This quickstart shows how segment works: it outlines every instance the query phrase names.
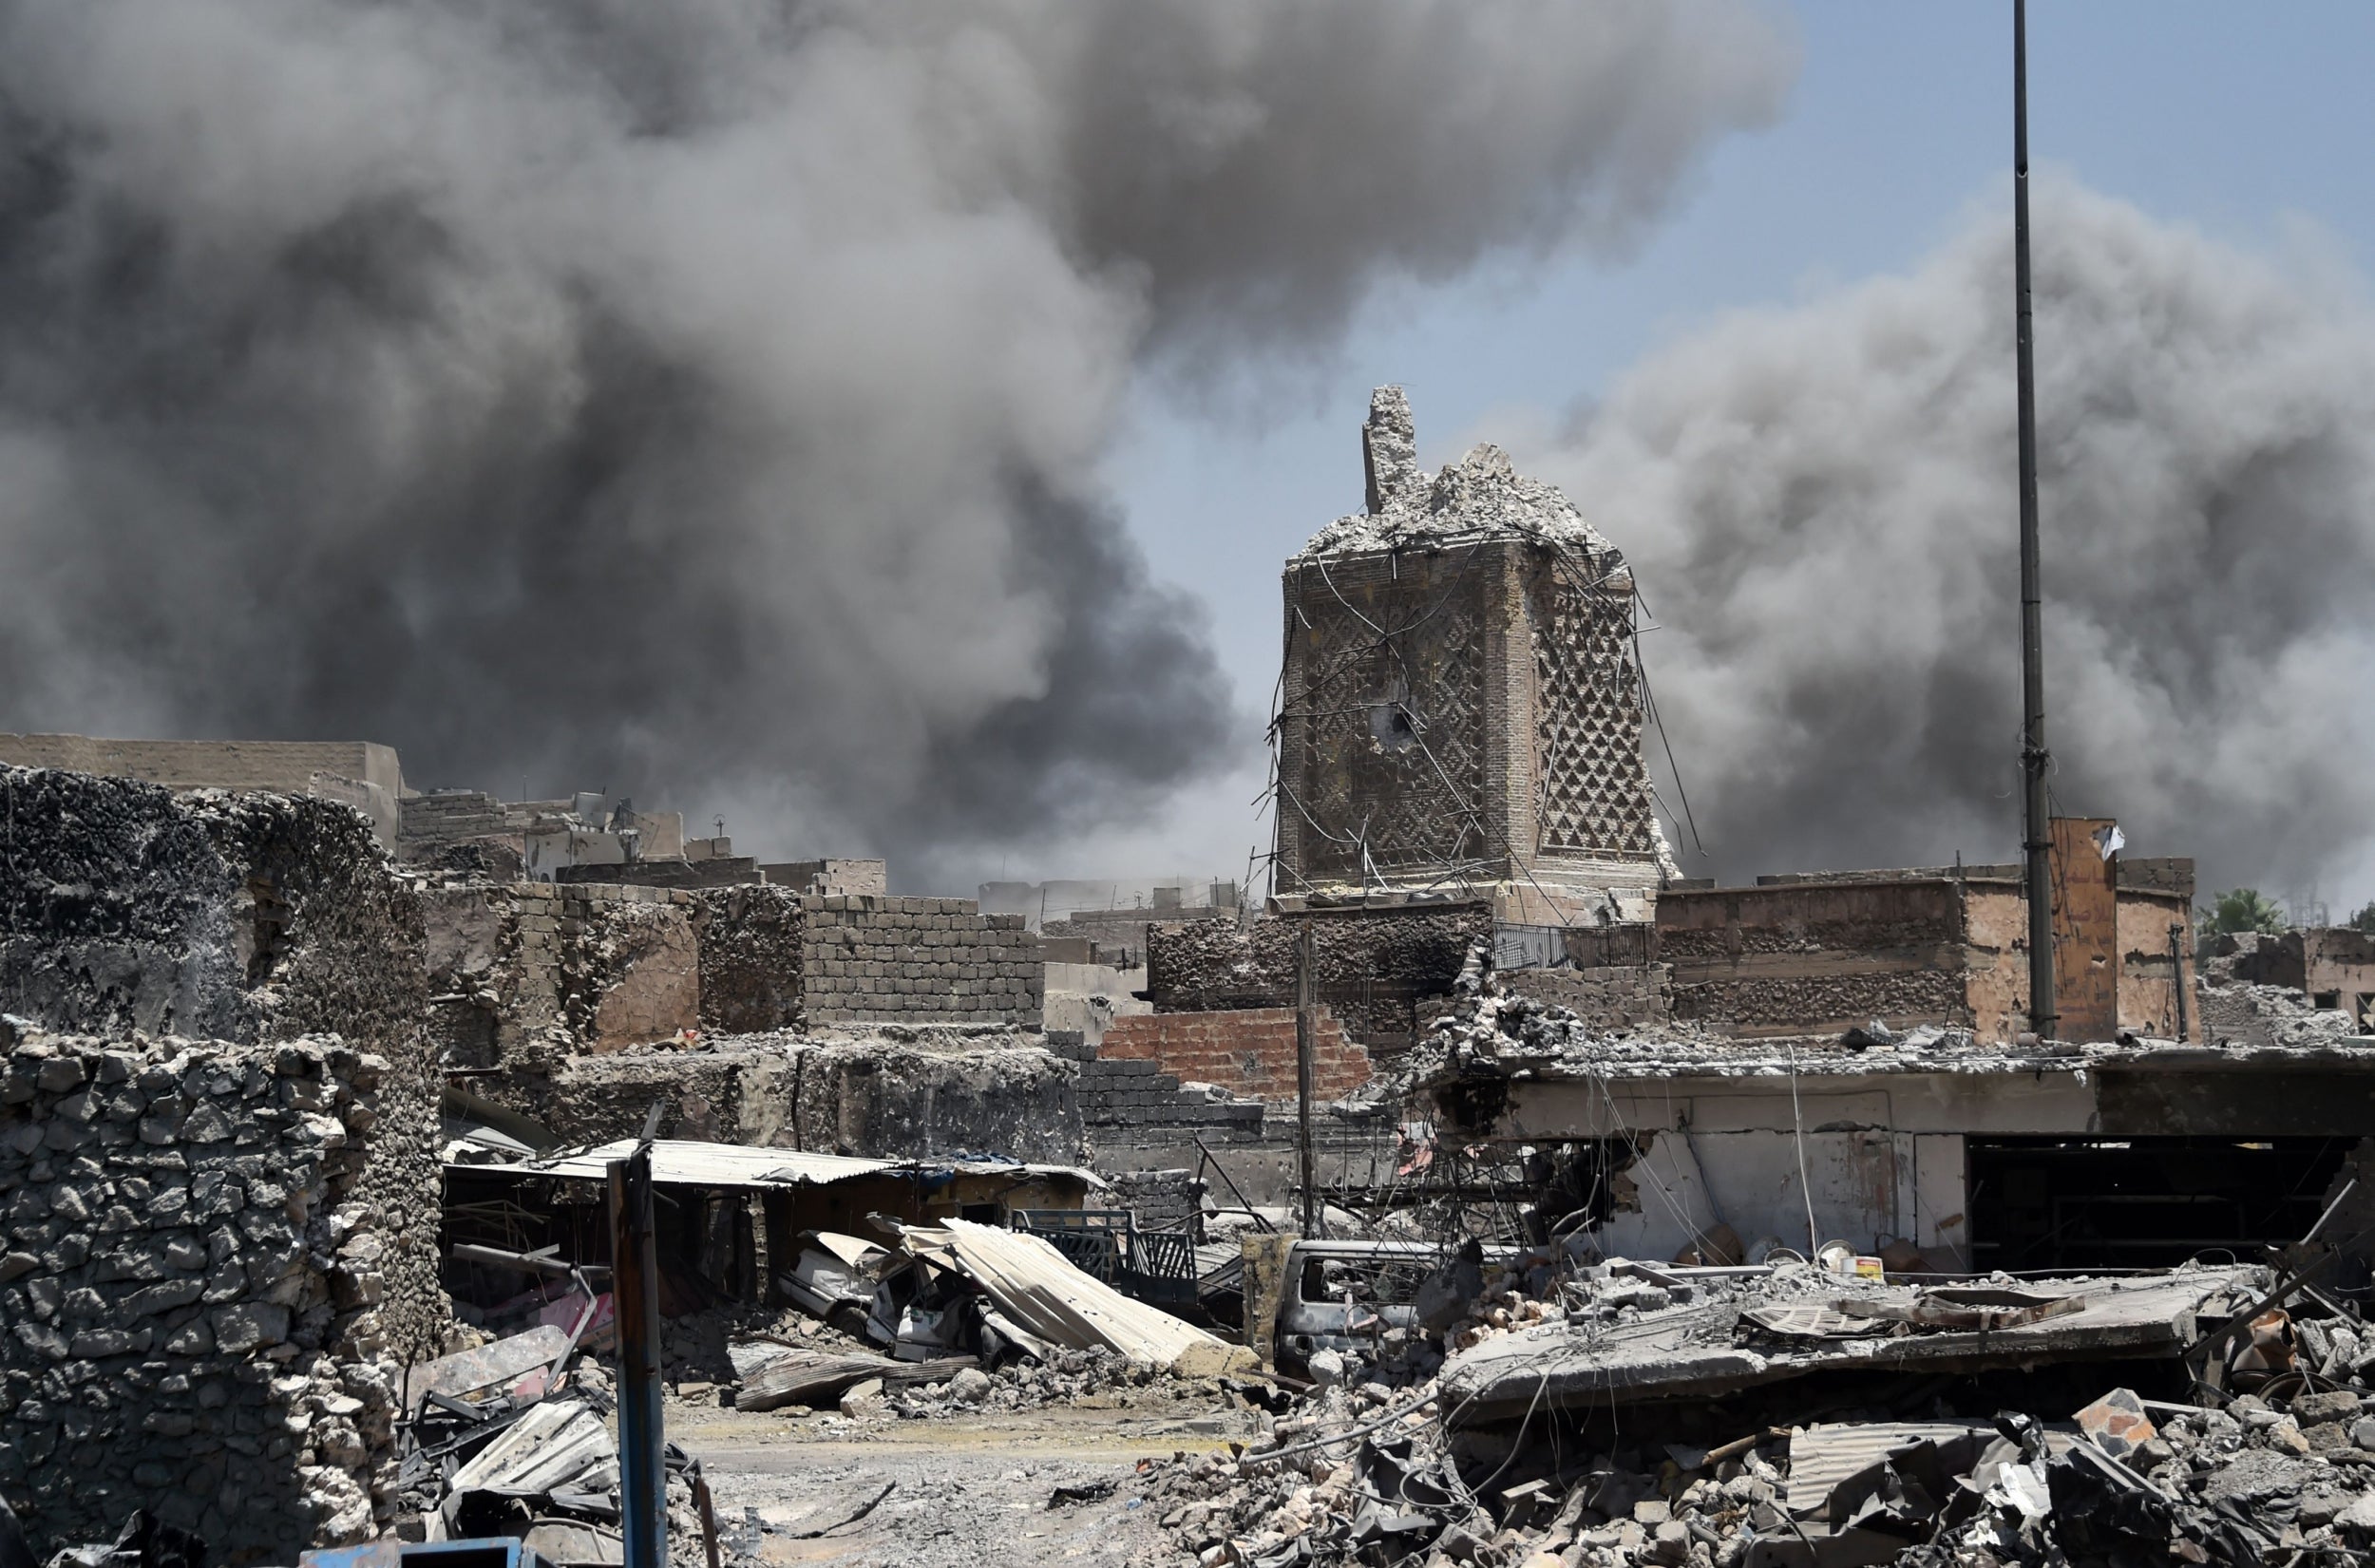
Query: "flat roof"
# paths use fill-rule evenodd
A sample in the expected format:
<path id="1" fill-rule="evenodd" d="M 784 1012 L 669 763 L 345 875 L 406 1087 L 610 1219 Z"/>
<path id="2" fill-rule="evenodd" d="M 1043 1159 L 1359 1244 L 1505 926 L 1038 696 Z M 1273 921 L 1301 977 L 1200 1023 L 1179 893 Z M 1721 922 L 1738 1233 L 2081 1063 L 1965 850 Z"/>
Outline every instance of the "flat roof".
<path id="1" fill-rule="evenodd" d="M 697 1141 L 656 1140 L 651 1146 L 654 1181 L 671 1185 L 767 1188 L 829 1184 L 858 1178 L 950 1172 L 968 1176 L 1010 1175 L 1038 1179 L 1074 1180 L 1090 1189 L 1106 1185 L 1100 1177 L 1081 1167 L 972 1158 L 881 1160 Z M 484 1160 L 496 1147 L 466 1134 L 447 1143 L 442 1161 L 446 1168 L 481 1174 L 605 1181 L 609 1163 L 630 1158 L 637 1143 L 631 1138 L 527 1159 Z M 462 1158 L 466 1151 L 478 1151 L 482 1159 Z"/>

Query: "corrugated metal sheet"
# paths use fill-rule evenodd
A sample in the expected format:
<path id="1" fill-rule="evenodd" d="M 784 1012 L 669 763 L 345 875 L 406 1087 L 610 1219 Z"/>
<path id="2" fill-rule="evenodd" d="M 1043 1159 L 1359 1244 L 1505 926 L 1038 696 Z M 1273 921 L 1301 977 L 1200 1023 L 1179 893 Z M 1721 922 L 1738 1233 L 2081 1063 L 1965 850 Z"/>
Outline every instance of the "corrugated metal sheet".
<path id="1" fill-rule="evenodd" d="M 1792 1429 L 1790 1443 L 1791 1472 L 1788 1481 L 1788 1505 L 1793 1513 L 1803 1517 L 1821 1507 L 1839 1482 L 1884 1460 L 1889 1454 L 1926 1441 L 1953 1439 L 1972 1430 L 1994 1430 L 1991 1422 L 1976 1421 L 1819 1424 Z"/>
<path id="2" fill-rule="evenodd" d="M 1155 1308 L 1124 1295 L 1074 1267 L 1046 1238 L 952 1219 L 938 1226 L 905 1227 L 902 1247 L 912 1255 L 958 1272 L 978 1284 L 1026 1332 L 1071 1350 L 1101 1346 L 1168 1368 L 1197 1344 L 1220 1345 L 1215 1337 Z"/>
<path id="3" fill-rule="evenodd" d="M 653 1143 L 653 1180 L 663 1184 L 767 1187 L 829 1183 L 862 1177 L 951 1170 L 962 1175 L 1020 1175 L 1074 1179 L 1089 1189 L 1106 1184 L 1092 1173 L 1076 1167 L 975 1161 L 871 1160 L 782 1149 L 693 1141 L 658 1140 Z M 629 1158 L 636 1141 L 621 1140 L 606 1144 L 508 1163 L 479 1163 L 452 1158 L 457 1151 L 449 1148 L 446 1164 L 481 1173 L 504 1171 L 593 1181 L 606 1180 L 608 1163 Z"/>

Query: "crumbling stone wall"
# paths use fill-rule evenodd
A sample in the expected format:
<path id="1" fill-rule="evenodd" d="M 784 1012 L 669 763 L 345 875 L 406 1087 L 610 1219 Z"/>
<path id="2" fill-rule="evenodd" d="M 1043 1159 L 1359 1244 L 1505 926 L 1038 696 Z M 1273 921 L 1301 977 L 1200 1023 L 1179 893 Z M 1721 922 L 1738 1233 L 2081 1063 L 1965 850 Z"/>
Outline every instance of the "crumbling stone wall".
<path id="1" fill-rule="evenodd" d="M 660 1135 L 880 1158 L 981 1152 L 1043 1162 L 1075 1162 L 1084 1158 L 1082 1117 L 1074 1088 L 1076 1067 L 1015 1032 L 988 1028 L 942 1032 L 888 1026 L 883 1035 L 864 1040 L 722 1039 L 695 1050 L 633 1050 L 595 1057 L 544 1055 L 512 1074 L 478 1081 L 479 1092 L 541 1123 L 564 1143 L 598 1143 L 635 1135 L 656 1101 L 663 1105 Z"/>
<path id="2" fill-rule="evenodd" d="M 1970 1024 L 1964 891 L 1954 880 L 1889 880 L 1854 884 L 1794 882 L 1750 888 L 1667 890 L 1658 905 L 1660 956 L 1673 966 L 1674 1012 L 1746 1034 L 1834 1031 L 1876 1017 L 1894 1024 Z"/>
<path id="3" fill-rule="evenodd" d="M 420 915 L 409 887 L 395 877 L 363 816 L 347 806 L 312 798 L 173 791 L 136 780 L 0 766 L 0 1008 L 61 1028 L 105 1034 L 141 1030 L 247 1041 L 325 1030 L 379 1043 L 416 1029 L 423 992 Z"/>
<path id="4" fill-rule="evenodd" d="M 1115 1019 L 1098 1048 L 1101 1060 L 1149 1060 L 1181 1080 L 1212 1083 L 1242 1096 L 1269 1102 L 1293 1101 L 1300 1092 L 1295 1012 L 1290 1009 L 1258 1009 L 1189 1013 L 1158 1013 Z M 1337 1019 L 1323 1008 L 1317 1016 L 1313 1046 L 1315 1093 L 1321 1099 L 1338 1099 L 1367 1084 L 1374 1071 L 1363 1047 L 1348 1039 Z"/>
<path id="5" fill-rule="evenodd" d="M 0 1198 L 9 1235 L 0 1262 L 0 1484 L 41 1552 L 113 1534 L 136 1507 L 202 1536 L 217 1562 L 289 1561 L 306 1545 L 366 1539 L 388 1501 L 395 1361 L 426 1328 L 406 1221 L 435 1187 L 434 1150 L 411 1118 L 388 1113 L 405 1086 L 386 1060 L 337 1043 L 119 1042 L 32 1033 L 10 1039 L 0 1091 Z"/>
<path id="6" fill-rule="evenodd" d="M 497 888 L 465 884 L 425 894 L 434 1030 L 444 1058 L 458 1066 L 504 1066 L 539 1049 L 597 1052 L 628 1048 L 672 1038 L 701 1025 L 700 906 L 687 891 L 629 886 L 517 883 Z"/>
<path id="7" fill-rule="evenodd" d="M 756 1033 L 805 1027 L 802 969 L 806 933 L 803 897 L 796 891 L 764 884 L 706 891 L 696 896 L 701 1025 L 705 1030 L 723 1033 Z"/>
<path id="8" fill-rule="evenodd" d="M 1314 934 L 1316 995 L 1358 1040 L 1388 1049 L 1408 1045 L 1416 1034 L 1419 1003 L 1450 992 L 1473 943 L 1492 935 L 1491 908 L 1476 903 L 1414 907 L 1405 905 L 1317 911 L 1286 916 L 1267 916 L 1244 930 L 1225 918 L 1149 928 L 1148 992 L 1158 1013 L 1290 1007 L 1294 1004 L 1297 934 L 1307 923 Z"/>
<path id="9" fill-rule="evenodd" d="M 1498 977 L 1510 992 L 1549 1005 L 1565 1007 L 1592 1028 L 1612 1030 L 1663 1021 L 1668 1017 L 1672 967 L 1659 964 L 1557 969 L 1528 969 L 1503 972 Z"/>
<path id="10" fill-rule="evenodd" d="M 398 1354 L 442 1336 L 447 1314 L 437 1278 L 435 1209 L 420 1199 L 436 1188 L 434 1153 L 442 1076 L 422 1027 L 426 997 L 425 936 L 419 897 L 396 873 L 362 815 L 338 803 L 305 797 L 172 791 L 138 780 L 0 767 L 0 1008 L 51 1030 L 131 1040 L 178 1033 L 251 1045 L 332 1035 L 383 1062 L 369 1113 L 376 1126 L 371 1154 L 356 1177 L 355 1200 L 385 1216 L 381 1330 Z"/>
<path id="11" fill-rule="evenodd" d="M 805 1011 L 809 1027 L 839 1022 L 994 1023 L 1037 1028 L 1042 1020 L 1043 963 L 1038 937 L 1026 929 L 1021 915 L 981 915 L 973 899 L 830 894 L 806 898 L 802 969 Z"/>

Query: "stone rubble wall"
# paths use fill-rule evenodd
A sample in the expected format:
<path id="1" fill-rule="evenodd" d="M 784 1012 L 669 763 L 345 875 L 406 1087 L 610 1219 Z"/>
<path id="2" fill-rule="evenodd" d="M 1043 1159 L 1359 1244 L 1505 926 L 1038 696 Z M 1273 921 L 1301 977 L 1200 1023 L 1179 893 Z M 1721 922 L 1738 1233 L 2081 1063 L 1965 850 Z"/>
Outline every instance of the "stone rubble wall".
<path id="1" fill-rule="evenodd" d="M 802 973 L 807 929 L 803 897 L 798 891 L 765 885 L 746 885 L 696 894 L 701 1027 L 711 1032 L 740 1034 L 801 1029 L 806 1024 Z"/>
<path id="2" fill-rule="evenodd" d="M 435 1186 L 433 1146 L 390 1151 L 385 1141 L 408 1130 L 385 1102 L 403 1087 L 388 1061 L 337 1043 L 107 1042 L 30 1032 L 11 1040 L 0 1084 L 0 1211 L 8 1227 L 0 1277 L 0 1484 L 42 1555 L 69 1543 L 111 1538 L 136 1507 L 200 1535 L 218 1563 L 289 1562 L 307 1546 L 368 1539 L 392 1482 L 393 1375 L 406 1345 L 422 1341 L 421 1301 L 405 1297 L 408 1215 Z"/>
<path id="3" fill-rule="evenodd" d="M 1373 1047 L 1404 1048 L 1416 1037 L 1420 1002 L 1450 992 L 1473 942 L 1492 935 L 1492 913 L 1482 904 L 1416 909 L 1403 907 L 1261 918 L 1245 929 L 1221 919 L 1149 928 L 1148 992 L 1158 1013 L 1290 1007 L 1294 1002 L 1297 934 L 1307 920 L 1314 934 L 1317 995 L 1351 1034 Z"/>
<path id="4" fill-rule="evenodd" d="M 536 1048 L 601 1052 L 647 1046 L 701 1027 L 701 906 L 693 892 L 635 886 L 516 883 L 499 888 L 467 884 L 428 893 L 428 946 L 433 1030 L 445 1058 L 461 1067 L 499 1066 Z"/>
<path id="5" fill-rule="evenodd" d="M 303 797 L 175 791 L 135 780 L 0 766 L 0 1008 L 57 1028 L 109 1034 L 132 1030 L 248 1041 L 331 1030 L 381 1045 L 416 1031 L 423 994 L 420 909 L 409 884 L 396 877 L 363 816 L 347 805 Z"/>
<path id="6" fill-rule="evenodd" d="M 1115 1019 L 1099 1047 L 1100 1060 L 1145 1060 L 1182 1080 L 1214 1084 L 1244 1098 L 1273 1103 L 1295 1101 L 1299 1092 L 1297 1024 L 1291 1009 L 1258 1009 L 1192 1013 L 1158 1013 Z M 1344 1097 L 1370 1082 L 1374 1070 L 1366 1049 L 1347 1038 L 1339 1021 L 1323 1008 L 1318 1016 L 1313 1048 L 1315 1094 L 1323 1101 Z"/>
<path id="7" fill-rule="evenodd" d="M 1672 984 L 1670 965 L 1646 965 L 1505 971 L 1497 976 L 1509 991 L 1543 1003 L 1567 1008 L 1592 1028 L 1612 1030 L 1666 1021 Z"/>
<path id="8" fill-rule="evenodd" d="M 636 1135 L 655 1102 L 663 1105 L 660 1136 L 879 1158 L 984 1152 L 1037 1162 L 1074 1163 L 1084 1159 L 1083 1116 L 1074 1093 L 1076 1067 L 1020 1032 L 982 1028 L 936 1040 L 930 1031 L 891 1027 L 875 1039 L 824 1040 L 792 1036 L 712 1038 L 698 1050 L 633 1050 L 599 1056 L 542 1055 L 500 1077 L 477 1081 L 477 1091 L 541 1123 L 564 1143 L 599 1143 Z"/>
<path id="9" fill-rule="evenodd" d="M 805 899 L 806 926 L 801 963 L 806 1017 L 810 1026 L 842 1022 L 1000 1023 L 1036 1029 L 1041 1021 L 1044 967 L 1039 938 L 1026 929 L 1021 915 L 981 915 L 972 899 L 829 894 Z"/>

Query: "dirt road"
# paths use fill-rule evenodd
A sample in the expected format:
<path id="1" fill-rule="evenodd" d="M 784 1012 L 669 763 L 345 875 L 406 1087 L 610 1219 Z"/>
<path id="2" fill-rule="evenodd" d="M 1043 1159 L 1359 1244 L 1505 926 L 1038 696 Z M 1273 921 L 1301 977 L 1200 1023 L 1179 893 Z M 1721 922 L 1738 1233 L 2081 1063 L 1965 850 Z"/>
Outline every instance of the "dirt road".
<path id="1" fill-rule="evenodd" d="M 1139 1460 L 1199 1452 L 1251 1432 L 1244 1412 L 1103 1407 L 1092 1401 L 1020 1413 L 972 1413 L 929 1420 L 847 1419 L 835 1414 L 790 1417 L 670 1405 L 667 1435 L 704 1463 L 722 1526 L 740 1550 L 771 1565 L 832 1564 L 846 1568 L 971 1568 L 1090 1563 L 1149 1568 L 1179 1561 L 1135 1483 Z M 1054 1501 L 1058 1488 L 1085 1489 L 1085 1501 Z"/>

